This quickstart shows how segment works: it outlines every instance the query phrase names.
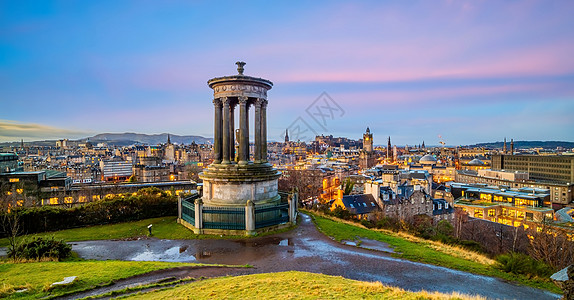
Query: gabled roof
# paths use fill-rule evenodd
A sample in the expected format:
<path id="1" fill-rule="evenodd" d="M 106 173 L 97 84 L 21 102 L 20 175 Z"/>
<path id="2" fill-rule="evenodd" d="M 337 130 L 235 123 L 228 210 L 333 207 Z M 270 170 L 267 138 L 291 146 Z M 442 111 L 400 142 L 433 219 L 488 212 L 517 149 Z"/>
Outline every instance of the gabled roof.
<path id="1" fill-rule="evenodd" d="M 361 194 L 357 195 L 347 195 L 343 196 L 342 201 L 345 207 L 349 211 L 354 214 L 366 214 L 378 209 L 378 206 L 374 198 L 371 194 Z"/>

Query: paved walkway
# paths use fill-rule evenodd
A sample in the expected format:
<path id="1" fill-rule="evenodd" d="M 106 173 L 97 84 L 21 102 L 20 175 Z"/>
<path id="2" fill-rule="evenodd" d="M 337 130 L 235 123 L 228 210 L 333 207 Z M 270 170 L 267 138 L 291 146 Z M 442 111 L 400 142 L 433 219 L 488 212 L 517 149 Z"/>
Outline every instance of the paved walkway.
<path id="1" fill-rule="evenodd" d="M 90 241 L 73 243 L 73 249 L 83 258 L 89 259 L 144 260 L 192 262 L 242 265 L 247 263 L 255 268 L 244 270 L 230 270 L 230 274 L 240 274 L 274 272 L 294 270 L 342 276 L 346 278 L 367 281 L 376 281 L 414 291 L 425 290 L 449 293 L 454 291 L 467 294 L 478 294 L 489 298 L 508 299 L 558 299 L 559 295 L 537 289 L 517 285 L 495 278 L 394 258 L 388 253 L 360 248 L 335 242 L 319 232 L 311 221 L 309 216 L 302 214 L 301 224 L 292 231 L 267 237 L 239 240 L 162 240 L 154 239 L 131 241 Z M 194 277 L 201 270 L 194 270 Z M 385 249 L 384 244 L 379 247 Z"/>

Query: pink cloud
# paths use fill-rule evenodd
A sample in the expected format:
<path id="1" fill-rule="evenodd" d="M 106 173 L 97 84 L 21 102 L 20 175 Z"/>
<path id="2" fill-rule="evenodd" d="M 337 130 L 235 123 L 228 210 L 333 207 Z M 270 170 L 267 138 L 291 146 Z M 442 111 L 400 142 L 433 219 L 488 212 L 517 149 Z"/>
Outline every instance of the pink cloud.
<path id="1" fill-rule="evenodd" d="M 377 103 L 387 102 L 388 103 L 417 103 L 426 102 L 430 100 L 437 99 L 445 100 L 477 96 L 502 95 L 507 94 L 533 92 L 545 92 L 553 90 L 557 85 L 552 84 L 541 83 L 537 84 L 514 84 L 499 86 L 482 86 L 460 87 L 443 88 L 420 90 L 388 91 L 350 92 L 352 93 L 337 93 L 337 100 L 342 101 L 349 99 L 360 99 L 362 104 Z M 484 101 L 488 101 L 486 97 Z"/>

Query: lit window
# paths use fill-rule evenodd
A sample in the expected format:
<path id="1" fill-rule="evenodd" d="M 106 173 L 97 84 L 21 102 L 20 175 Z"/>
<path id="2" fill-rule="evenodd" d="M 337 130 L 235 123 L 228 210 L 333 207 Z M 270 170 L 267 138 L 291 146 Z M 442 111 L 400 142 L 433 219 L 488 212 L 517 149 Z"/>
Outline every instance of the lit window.
<path id="1" fill-rule="evenodd" d="M 23 193 L 23 189 L 18 189 L 16 190 L 18 194 L 22 194 Z"/>
<path id="2" fill-rule="evenodd" d="M 57 205 L 58 203 L 58 197 L 53 197 L 49 199 L 51 205 Z"/>
<path id="3" fill-rule="evenodd" d="M 10 178 L 9 181 L 10 182 L 12 183 L 19 182 L 19 178 Z"/>

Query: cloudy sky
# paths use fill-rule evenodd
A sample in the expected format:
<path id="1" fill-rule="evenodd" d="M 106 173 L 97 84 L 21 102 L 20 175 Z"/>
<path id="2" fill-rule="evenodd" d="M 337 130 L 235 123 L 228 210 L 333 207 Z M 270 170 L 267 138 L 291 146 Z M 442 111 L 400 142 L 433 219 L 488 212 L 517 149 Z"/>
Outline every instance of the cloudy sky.
<path id="1" fill-rule="evenodd" d="M 0 141 L 33 140 L 48 138 L 77 138 L 104 132 L 129 132 L 213 136 L 212 92 L 205 82 L 210 78 L 236 74 L 236 60 L 246 61 L 245 74 L 271 80 L 275 85 L 269 93 L 268 126 L 270 140 L 279 140 L 286 128 L 298 129 L 301 139 L 312 133 L 359 138 L 368 125 L 374 134 L 375 144 L 385 144 L 388 135 L 395 144 L 438 144 L 439 136 L 449 145 L 460 145 L 514 138 L 518 140 L 574 140 L 574 1 L 356 1 L 352 3 L 332 1 L 113 1 L 0 1 Z"/>

